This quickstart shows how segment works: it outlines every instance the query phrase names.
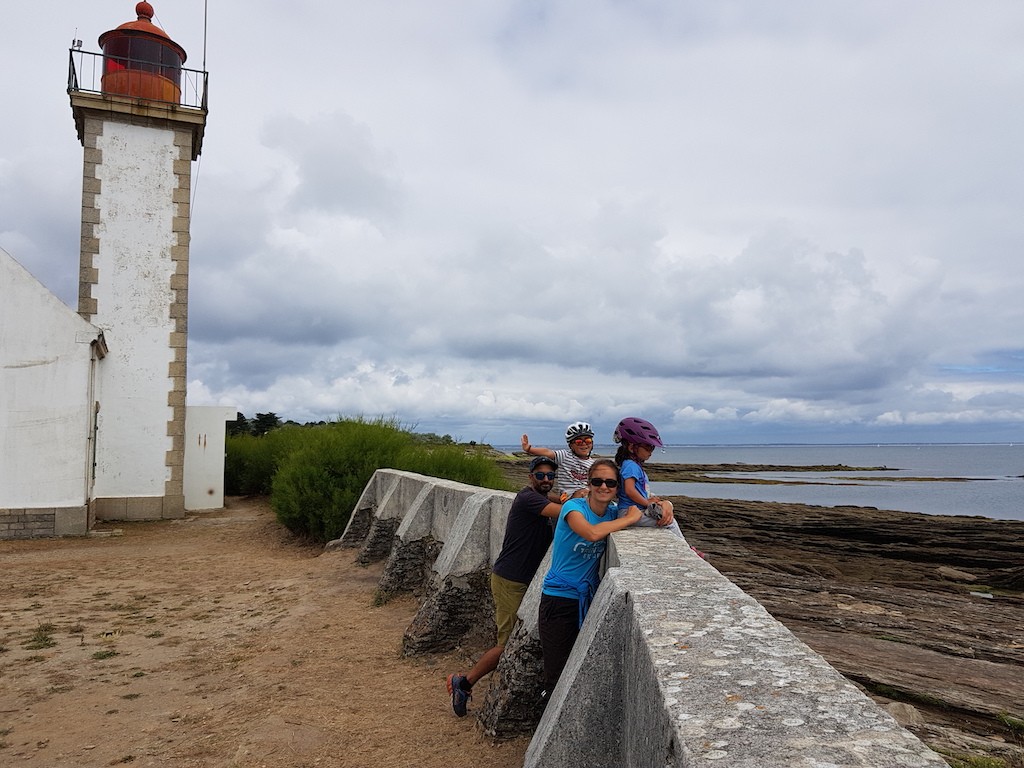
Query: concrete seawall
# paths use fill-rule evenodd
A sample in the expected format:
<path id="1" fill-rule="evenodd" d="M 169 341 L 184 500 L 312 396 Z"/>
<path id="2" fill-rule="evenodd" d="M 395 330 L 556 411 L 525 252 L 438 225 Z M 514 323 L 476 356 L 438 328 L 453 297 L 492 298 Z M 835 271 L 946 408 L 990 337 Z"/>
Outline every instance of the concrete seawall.
<path id="1" fill-rule="evenodd" d="M 543 711 L 540 701 L 541 660 L 536 625 L 543 565 L 524 599 L 517 624 L 478 717 L 482 730 L 498 738 L 534 731 L 525 766 L 742 766 L 746 767 L 945 766 L 944 762 L 707 562 L 694 555 L 685 543 L 657 529 L 633 529 L 612 534 L 606 560 L 606 573 L 561 680 Z M 391 470 L 379 470 L 367 485 L 342 538 L 334 545 L 358 547 L 364 563 L 387 558 L 379 589 L 381 599 L 407 591 L 420 595 L 420 608 L 406 632 L 402 648 L 407 655 L 448 650 L 464 643 L 490 647 L 494 637 L 493 609 L 488 586 L 489 567 L 500 550 L 512 494 Z"/>

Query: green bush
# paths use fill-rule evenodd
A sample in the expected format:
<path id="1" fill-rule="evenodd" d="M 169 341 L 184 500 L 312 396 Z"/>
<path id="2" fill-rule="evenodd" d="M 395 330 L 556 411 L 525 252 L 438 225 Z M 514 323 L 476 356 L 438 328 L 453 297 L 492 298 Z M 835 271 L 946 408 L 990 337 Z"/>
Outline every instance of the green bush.
<path id="1" fill-rule="evenodd" d="M 279 520 L 294 533 L 321 541 L 327 541 L 340 536 L 362 491 L 377 468 L 396 466 L 398 456 L 413 444 L 412 434 L 399 429 L 393 421 L 381 419 L 376 421 L 346 420 L 304 430 L 302 445 L 283 459 L 272 482 L 271 503 Z"/>
<path id="2" fill-rule="evenodd" d="M 267 495 L 271 493 L 272 480 L 282 460 L 303 444 L 307 430 L 297 426 L 285 426 L 260 436 L 248 434 L 228 435 L 226 439 L 225 482 L 225 494 L 230 495 Z"/>
<path id="3" fill-rule="evenodd" d="M 431 449 L 417 446 L 411 450 L 403 452 L 394 468 L 447 479 L 482 487 L 504 490 L 510 490 L 499 467 L 491 458 L 479 453 L 467 453 L 465 449 L 457 446 L 446 446 Z"/>
<path id="4" fill-rule="evenodd" d="M 280 522 L 295 533 L 324 543 L 341 535 L 362 492 L 375 471 L 382 468 L 400 469 L 485 487 L 507 489 L 503 475 L 493 459 L 479 453 L 467 453 L 464 448 L 434 441 L 423 441 L 419 436 L 401 428 L 395 420 L 382 418 L 375 420 L 351 419 L 293 430 L 299 437 L 288 442 L 289 453 L 280 455 L 271 484 L 271 504 Z"/>

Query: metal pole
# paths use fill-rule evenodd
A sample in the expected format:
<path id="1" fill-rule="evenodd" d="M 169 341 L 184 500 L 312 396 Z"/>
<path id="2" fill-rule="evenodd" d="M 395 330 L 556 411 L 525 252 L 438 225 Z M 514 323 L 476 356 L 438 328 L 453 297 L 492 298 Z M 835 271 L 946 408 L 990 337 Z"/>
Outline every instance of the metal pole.
<path id="1" fill-rule="evenodd" d="M 207 40 L 207 34 L 208 4 L 208 0 L 204 0 L 204 21 L 203 44 L 203 70 L 206 71 L 206 62 Z"/>

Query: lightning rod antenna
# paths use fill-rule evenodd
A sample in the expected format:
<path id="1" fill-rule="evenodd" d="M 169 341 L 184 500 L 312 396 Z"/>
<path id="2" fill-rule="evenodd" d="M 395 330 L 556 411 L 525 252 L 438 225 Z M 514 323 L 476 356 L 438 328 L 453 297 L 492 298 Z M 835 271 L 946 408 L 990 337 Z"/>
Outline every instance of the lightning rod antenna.
<path id="1" fill-rule="evenodd" d="M 203 66 L 202 68 L 205 73 L 206 70 L 207 37 L 208 0 L 204 0 L 204 18 L 203 41 Z"/>

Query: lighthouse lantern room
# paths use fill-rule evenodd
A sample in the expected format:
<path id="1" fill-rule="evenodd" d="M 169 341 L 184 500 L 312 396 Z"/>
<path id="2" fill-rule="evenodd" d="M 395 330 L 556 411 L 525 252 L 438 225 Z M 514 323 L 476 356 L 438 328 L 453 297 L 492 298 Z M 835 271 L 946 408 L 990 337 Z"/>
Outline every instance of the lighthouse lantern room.
<path id="1" fill-rule="evenodd" d="M 104 93 L 124 95 L 178 104 L 181 96 L 181 75 L 186 56 L 184 49 L 168 37 L 164 31 L 152 23 L 154 8 L 147 2 L 139 2 L 136 6 L 137 20 L 124 23 L 100 36 L 98 41 L 103 53 L 101 88 Z"/>

